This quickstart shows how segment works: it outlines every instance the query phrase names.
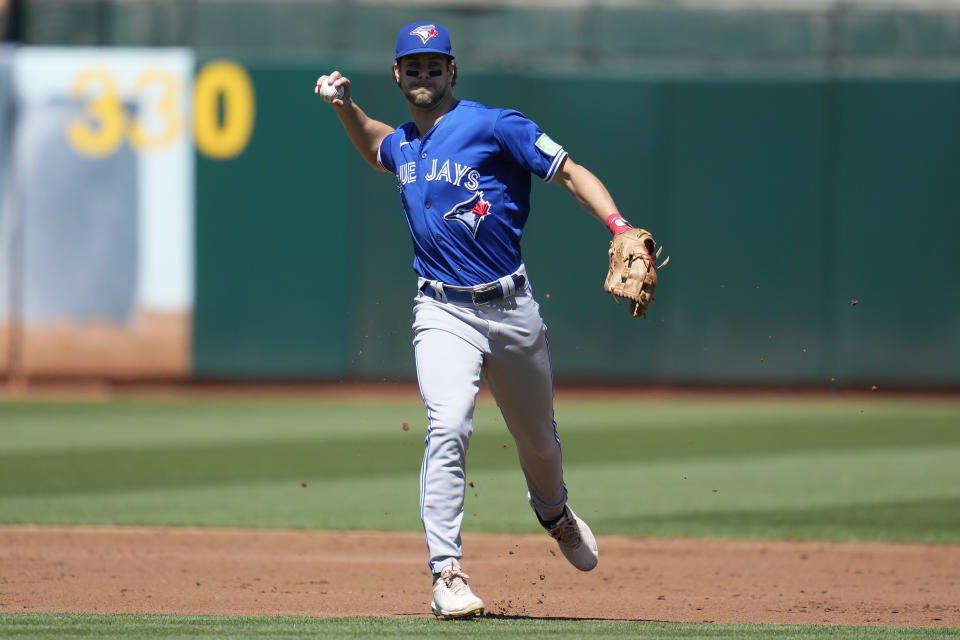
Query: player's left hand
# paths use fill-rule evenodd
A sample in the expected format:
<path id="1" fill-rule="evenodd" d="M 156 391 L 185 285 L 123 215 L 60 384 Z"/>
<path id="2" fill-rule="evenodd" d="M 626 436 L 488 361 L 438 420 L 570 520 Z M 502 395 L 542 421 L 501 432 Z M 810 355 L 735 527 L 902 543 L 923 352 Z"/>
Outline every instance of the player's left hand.
<path id="1" fill-rule="evenodd" d="M 657 283 L 657 269 L 662 268 L 669 260 L 668 256 L 658 267 L 654 263 L 659 257 L 663 247 L 658 248 L 652 236 L 648 231 L 638 228 L 631 228 L 614 236 L 611 241 L 609 251 L 610 265 L 604 285 L 605 290 L 615 297 L 623 298 L 630 301 L 630 312 L 633 317 L 643 317 L 652 302 Z"/>

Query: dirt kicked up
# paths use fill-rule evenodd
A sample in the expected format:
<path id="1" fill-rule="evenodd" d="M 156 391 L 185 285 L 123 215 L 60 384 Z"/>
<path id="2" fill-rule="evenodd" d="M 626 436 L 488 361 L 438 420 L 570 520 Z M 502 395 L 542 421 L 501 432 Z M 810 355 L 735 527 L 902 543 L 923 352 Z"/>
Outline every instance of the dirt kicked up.
<path id="1" fill-rule="evenodd" d="M 566 563 L 548 536 L 464 534 L 464 566 L 474 591 L 485 600 L 487 616 L 684 622 L 765 623 L 960 627 L 960 545 L 693 540 L 600 537 L 600 565 L 591 573 L 580 573 Z M 224 530 L 220 529 L 0 526 L 0 611 L 333 616 L 430 616 L 430 584 L 422 533 L 398 533 Z"/>

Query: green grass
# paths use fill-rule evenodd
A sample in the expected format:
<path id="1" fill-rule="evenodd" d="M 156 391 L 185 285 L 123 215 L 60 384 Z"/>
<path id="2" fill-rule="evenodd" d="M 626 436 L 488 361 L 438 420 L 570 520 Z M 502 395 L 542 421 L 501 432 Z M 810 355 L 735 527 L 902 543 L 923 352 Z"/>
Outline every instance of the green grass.
<path id="1" fill-rule="evenodd" d="M 844 400 L 766 399 L 661 401 L 619 402 L 559 399 L 557 413 L 572 504 L 600 534 L 960 542 L 960 401 L 887 398 L 874 394 Z M 194 399 L 163 402 L 131 399 L 106 402 L 0 401 L 0 523 L 189 525 L 234 527 L 419 530 L 417 485 L 426 424 L 419 400 L 395 402 Z M 475 432 L 468 458 L 468 478 L 476 485 L 467 495 L 465 531 L 539 532 L 525 501 L 525 487 L 510 437 L 495 407 L 483 402 L 475 415 Z"/>
<path id="2" fill-rule="evenodd" d="M 206 616 L 59 614 L 0 614 L 0 627 L 4 638 L 28 638 L 34 640 L 140 638 L 146 640 L 154 638 L 228 639 L 369 638 L 507 638 L 519 640 L 530 638 L 579 638 L 602 639 L 641 638 L 653 640 L 738 638 L 743 640 L 781 638 L 841 640 L 903 638 L 922 640 L 958 637 L 955 629 L 933 628 L 853 627 L 774 625 L 728 625 L 566 620 L 501 619 L 493 618 L 445 622 L 422 618 L 404 619 L 366 618 L 238 617 Z"/>

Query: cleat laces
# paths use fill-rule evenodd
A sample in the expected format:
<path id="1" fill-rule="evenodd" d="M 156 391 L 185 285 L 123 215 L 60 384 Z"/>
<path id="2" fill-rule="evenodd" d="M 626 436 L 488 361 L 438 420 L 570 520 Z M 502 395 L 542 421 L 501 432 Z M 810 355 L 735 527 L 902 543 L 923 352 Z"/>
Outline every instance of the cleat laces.
<path id="1" fill-rule="evenodd" d="M 565 512 L 562 518 L 549 529 L 549 534 L 562 545 L 569 548 L 577 548 L 582 546 L 582 539 L 576 521 Z"/>
<path id="2" fill-rule="evenodd" d="M 469 579 L 469 576 L 459 569 L 454 568 L 452 565 L 444 569 L 441 573 L 440 578 L 451 592 L 458 596 L 464 596 L 471 593 L 465 580 Z"/>

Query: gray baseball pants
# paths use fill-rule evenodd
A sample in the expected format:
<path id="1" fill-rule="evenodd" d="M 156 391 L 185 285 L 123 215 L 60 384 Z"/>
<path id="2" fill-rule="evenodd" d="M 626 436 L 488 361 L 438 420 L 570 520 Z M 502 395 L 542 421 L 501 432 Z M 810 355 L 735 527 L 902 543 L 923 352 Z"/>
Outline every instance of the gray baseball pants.
<path id="1" fill-rule="evenodd" d="M 516 445 L 520 465 L 526 479 L 530 504 L 547 521 L 560 515 L 567 498 L 553 408 L 553 377 L 546 329 L 528 283 L 519 292 L 502 300 L 480 305 L 439 300 L 422 292 L 415 298 L 413 330 L 418 380 L 429 421 L 420 480 L 420 509 L 429 555 L 430 571 L 435 574 L 451 563 L 457 566 L 462 555 L 461 529 L 466 485 L 466 456 L 473 429 L 473 416 L 477 396 L 483 379 L 494 397 Z M 429 281 L 420 279 L 419 286 Z"/>

